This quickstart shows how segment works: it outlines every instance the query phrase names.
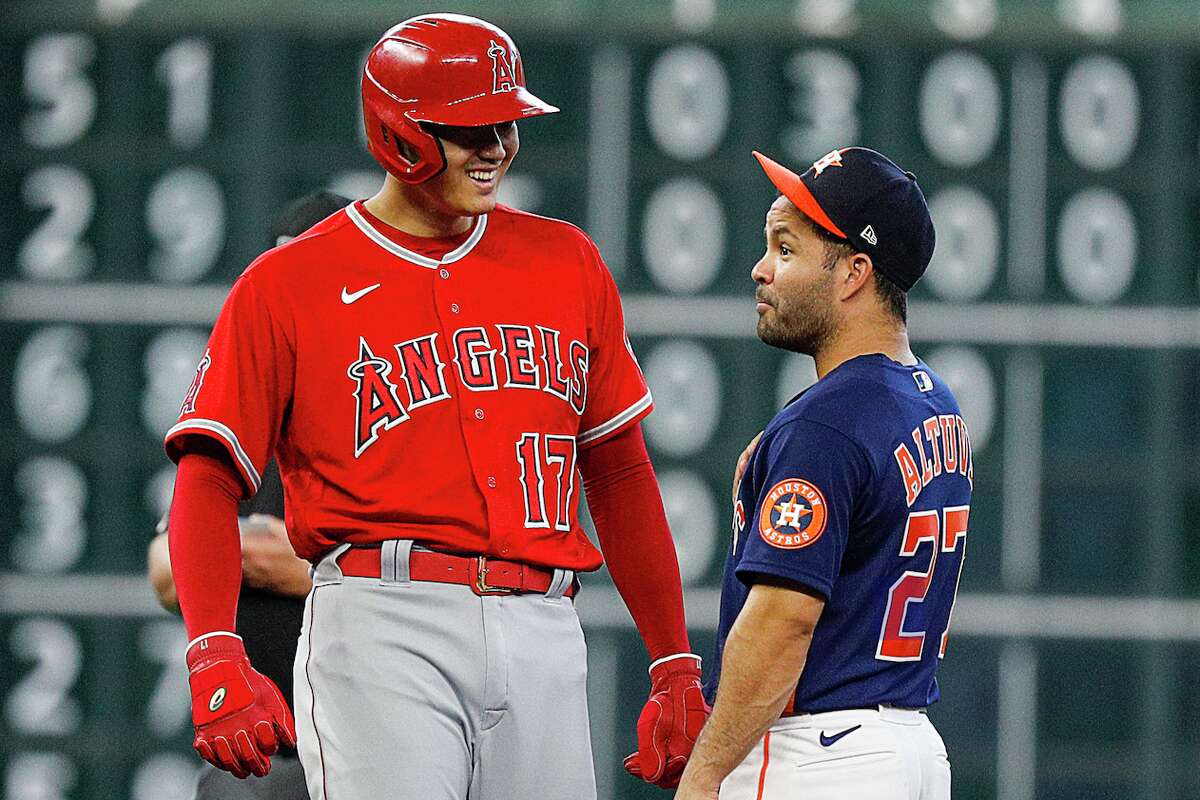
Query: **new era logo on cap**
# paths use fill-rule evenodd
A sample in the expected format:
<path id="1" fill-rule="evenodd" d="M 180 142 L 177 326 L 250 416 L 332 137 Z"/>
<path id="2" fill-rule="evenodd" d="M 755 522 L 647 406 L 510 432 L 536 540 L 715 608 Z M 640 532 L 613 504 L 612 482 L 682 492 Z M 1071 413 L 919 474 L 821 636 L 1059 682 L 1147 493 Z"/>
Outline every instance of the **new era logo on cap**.
<path id="1" fill-rule="evenodd" d="M 876 233 L 871 225 L 867 225 L 861 232 L 860 236 L 872 245 L 877 245 L 878 241 Z"/>

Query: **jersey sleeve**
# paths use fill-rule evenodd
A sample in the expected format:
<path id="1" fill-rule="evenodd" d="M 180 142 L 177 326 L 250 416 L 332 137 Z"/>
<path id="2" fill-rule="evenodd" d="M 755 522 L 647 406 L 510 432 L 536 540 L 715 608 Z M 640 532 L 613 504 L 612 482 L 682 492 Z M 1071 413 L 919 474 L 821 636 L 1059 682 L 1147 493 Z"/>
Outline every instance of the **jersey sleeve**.
<path id="1" fill-rule="evenodd" d="M 793 420 L 772 433 L 759 449 L 763 461 L 755 466 L 754 496 L 745 500 L 757 503 L 736 573 L 743 582 L 753 583 L 756 575 L 766 574 L 790 580 L 813 589 L 827 599 L 840 570 L 856 500 L 869 482 L 870 463 L 860 446 L 836 429 L 816 422 Z"/>
<path id="2" fill-rule="evenodd" d="M 588 256 L 592 262 L 592 292 L 595 302 L 590 327 L 587 397 L 577 439 L 579 446 L 590 446 L 627 428 L 649 414 L 653 407 L 651 395 L 628 338 L 620 298 L 614 280 L 595 246 L 588 240 Z"/>
<path id="3" fill-rule="evenodd" d="M 179 420 L 166 434 L 165 445 L 168 456 L 176 463 L 196 437 L 206 437 L 219 443 L 227 450 L 244 483 L 246 498 L 255 494 L 263 481 L 261 477 L 275 444 L 292 391 L 294 368 L 294 350 L 283 328 L 247 272 L 235 284 L 222 309 L 182 405 Z"/>

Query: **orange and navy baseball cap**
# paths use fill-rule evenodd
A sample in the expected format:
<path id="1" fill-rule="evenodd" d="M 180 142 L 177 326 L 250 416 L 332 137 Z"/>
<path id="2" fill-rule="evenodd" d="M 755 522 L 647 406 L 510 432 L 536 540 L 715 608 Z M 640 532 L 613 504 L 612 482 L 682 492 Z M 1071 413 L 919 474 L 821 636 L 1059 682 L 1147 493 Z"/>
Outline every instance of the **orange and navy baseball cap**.
<path id="1" fill-rule="evenodd" d="M 758 152 L 753 154 L 777 189 L 816 224 L 836 238 L 844 240 L 870 256 L 876 269 L 903 290 L 908 291 L 925 272 L 934 251 L 935 233 L 925 198 L 913 174 L 903 170 L 884 155 L 864 147 L 847 147 L 832 151 L 818 160 L 804 174 L 798 174 Z"/>

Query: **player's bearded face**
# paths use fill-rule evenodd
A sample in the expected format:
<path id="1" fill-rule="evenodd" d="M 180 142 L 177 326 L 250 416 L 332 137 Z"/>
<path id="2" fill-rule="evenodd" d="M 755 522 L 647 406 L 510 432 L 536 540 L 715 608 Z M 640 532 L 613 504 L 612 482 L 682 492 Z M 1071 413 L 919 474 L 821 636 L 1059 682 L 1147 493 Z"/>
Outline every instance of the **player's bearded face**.
<path id="1" fill-rule="evenodd" d="M 515 121 L 492 125 L 466 127 L 450 126 L 429 126 L 429 130 L 441 140 L 447 163 L 446 170 L 420 186 L 429 204 L 445 214 L 456 216 L 475 216 L 488 213 L 495 209 L 500 183 L 519 148 L 519 138 Z"/>
<path id="2" fill-rule="evenodd" d="M 814 356 L 836 331 L 837 317 L 834 295 L 835 272 L 829 268 L 824 242 L 812 232 L 808 225 L 785 198 L 779 198 L 767 216 L 767 251 L 751 272 L 757 284 L 756 297 L 759 316 L 756 333 L 767 345 Z"/>

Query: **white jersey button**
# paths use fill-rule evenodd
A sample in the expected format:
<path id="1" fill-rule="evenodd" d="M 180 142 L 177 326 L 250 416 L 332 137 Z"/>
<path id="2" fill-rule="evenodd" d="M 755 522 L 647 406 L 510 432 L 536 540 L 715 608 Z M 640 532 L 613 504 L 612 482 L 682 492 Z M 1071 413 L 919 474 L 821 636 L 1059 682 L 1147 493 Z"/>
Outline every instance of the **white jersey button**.
<path id="1" fill-rule="evenodd" d="M 493 476 L 489 476 L 487 479 L 487 483 L 490 488 L 495 488 L 497 484 L 496 478 Z"/>
<path id="2" fill-rule="evenodd" d="M 450 272 L 444 268 L 440 270 L 439 274 L 441 278 L 446 279 L 450 278 Z"/>
<path id="3" fill-rule="evenodd" d="M 460 306 L 456 303 L 455 303 L 450 306 L 452 313 L 456 314 L 460 312 Z"/>
<path id="4" fill-rule="evenodd" d="M 484 410 L 477 408 L 474 412 L 475 418 L 478 420 L 483 420 L 485 416 Z"/>

